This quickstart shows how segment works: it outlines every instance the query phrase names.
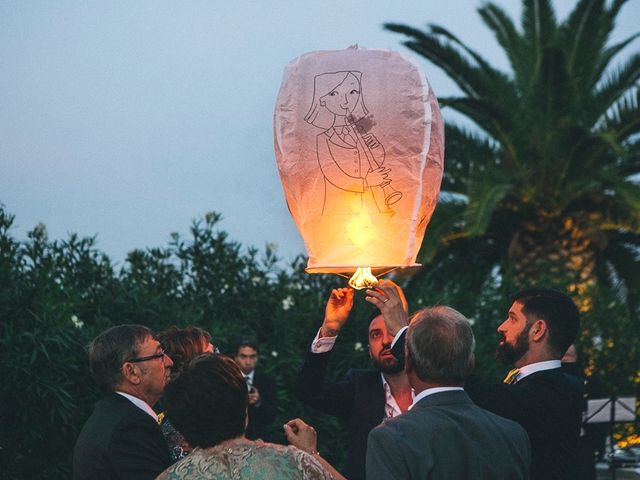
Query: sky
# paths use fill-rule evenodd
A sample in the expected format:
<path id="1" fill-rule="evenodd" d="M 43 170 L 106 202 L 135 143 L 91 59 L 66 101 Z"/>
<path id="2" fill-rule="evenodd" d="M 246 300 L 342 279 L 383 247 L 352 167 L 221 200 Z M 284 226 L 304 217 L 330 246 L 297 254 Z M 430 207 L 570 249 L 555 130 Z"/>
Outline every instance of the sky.
<path id="1" fill-rule="evenodd" d="M 21 240 L 38 222 L 46 224 L 50 239 L 64 239 L 71 233 L 97 237 L 97 247 L 109 255 L 116 265 L 122 265 L 131 249 L 165 246 L 174 231 L 186 236 L 191 223 L 211 210 L 223 214 L 219 227 L 244 246 L 263 249 L 266 243 L 276 244 L 279 255 L 285 262 L 304 252 L 304 245 L 287 210 L 274 156 L 272 121 L 275 102 L 286 63 L 308 51 L 342 49 L 357 43 L 360 47 L 392 49 L 413 57 L 422 67 L 437 96 L 458 93 L 454 84 L 439 70 L 401 45 L 402 36 L 381 29 L 384 22 L 404 23 L 422 29 L 428 22 L 443 25 L 497 66 L 506 69 L 507 62 L 491 34 L 474 10 L 482 3 L 474 0 L 368 0 L 308 2 L 296 0 L 242 1 L 205 0 L 69 1 L 0 0 L 0 203 L 16 218 L 12 234 Z M 640 0 L 632 0 L 623 8 L 613 40 L 619 40 L 635 33 L 640 12 Z M 520 18 L 520 0 L 497 1 L 515 20 Z M 564 18 L 576 2 L 572 0 L 555 0 L 558 18 Z M 461 121 L 445 110 L 445 121 Z M 638 39 L 625 53 L 638 50 Z"/>

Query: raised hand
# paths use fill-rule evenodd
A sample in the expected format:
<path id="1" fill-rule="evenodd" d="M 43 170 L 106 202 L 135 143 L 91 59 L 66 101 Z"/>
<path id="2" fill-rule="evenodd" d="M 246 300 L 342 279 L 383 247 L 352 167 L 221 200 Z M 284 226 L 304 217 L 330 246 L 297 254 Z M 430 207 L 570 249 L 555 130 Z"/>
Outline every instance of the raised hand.
<path id="1" fill-rule="evenodd" d="M 327 302 L 325 310 L 325 316 L 320 333 L 320 337 L 327 337 L 336 336 L 346 322 L 353 306 L 354 292 L 352 288 L 340 288 L 338 289 L 333 289 Z"/>
<path id="2" fill-rule="evenodd" d="M 308 453 L 314 454 L 317 453 L 317 435 L 315 429 L 297 417 L 296 419 L 291 420 L 284 425 L 284 432 L 287 439 L 290 444 Z"/>
<path id="3" fill-rule="evenodd" d="M 391 280 L 381 280 L 379 284 L 373 288 L 367 290 L 365 300 L 374 305 L 379 309 L 384 319 L 386 327 L 390 335 L 395 336 L 400 329 L 408 325 L 408 305 L 402 289 Z"/>

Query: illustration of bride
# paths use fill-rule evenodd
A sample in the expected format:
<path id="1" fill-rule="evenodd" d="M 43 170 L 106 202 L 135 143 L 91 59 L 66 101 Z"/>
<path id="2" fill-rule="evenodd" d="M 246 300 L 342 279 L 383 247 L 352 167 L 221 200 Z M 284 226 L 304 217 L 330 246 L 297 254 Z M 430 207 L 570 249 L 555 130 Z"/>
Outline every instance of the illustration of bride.
<path id="1" fill-rule="evenodd" d="M 315 75 L 313 100 L 305 121 L 323 130 L 316 138 L 317 159 L 325 181 L 325 188 L 322 212 L 324 214 L 337 208 L 351 208 L 355 204 L 361 209 L 366 205 L 371 205 L 368 211 L 386 214 L 393 214 L 392 205 L 401 199 L 402 193 L 391 187 L 390 169 L 384 166 L 385 156 L 384 147 L 370 131 L 374 124 L 364 102 L 361 85 L 362 72 L 357 71 L 338 71 Z"/>

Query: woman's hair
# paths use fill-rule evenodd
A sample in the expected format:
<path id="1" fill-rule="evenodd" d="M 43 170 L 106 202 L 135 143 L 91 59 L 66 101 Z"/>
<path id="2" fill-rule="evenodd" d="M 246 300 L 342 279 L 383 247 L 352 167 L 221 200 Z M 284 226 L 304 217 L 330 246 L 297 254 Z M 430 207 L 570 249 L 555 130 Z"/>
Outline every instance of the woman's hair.
<path id="1" fill-rule="evenodd" d="M 175 326 L 171 327 L 157 335 L 157 337 L 167 355 L 172 359 L 173 363 L 172 371 L 176 373 L 180 371 L 190 360 L 198 354 L 204 352 L 206 348 L 211 341 L 211 336 L 207 331 L 195 326 L 190 326 L 183 328 L 179 328 Z"/>
<path id="2" fill-rule="evenodd" d="M 314 90 L 312 103 L 310 108 L 304 119 L 309 123 L 324 130 L 330 128 L 333 124 L 335 116 L 325 107 L 321 105 L 321 98 L 329 93 L 346 79 L 349 74 L 353 75 L 357 79 L 360 86 L 360 93 L 358 102 L 351 113 L 355 121 L 367 115 L 368 111 L 364 103 L 361 79 L 362 73 L 358 71 L 340 71 L 336 72 L 330 72 L 317 75 L 314 78 Z"/>
<path id="3" fill-rule="evenodd" d="M 232 359 L 223 355 L 206 353 L 197 356 L 187 364 L 177 378 L 165 388 L 163 399 L 169 420 L 191 445 L 204 448 L 214 446 L 226 440 L 238 437 L 244 433 L 248 402 L 247 386 L 239 368 Z"/>

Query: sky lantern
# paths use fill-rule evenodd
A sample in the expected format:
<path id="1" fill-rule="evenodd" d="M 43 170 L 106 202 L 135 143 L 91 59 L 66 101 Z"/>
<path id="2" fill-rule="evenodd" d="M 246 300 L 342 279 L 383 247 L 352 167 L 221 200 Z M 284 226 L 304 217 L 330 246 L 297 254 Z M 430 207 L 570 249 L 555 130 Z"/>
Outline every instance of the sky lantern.
<path id="1" fill-rule="evenodd" d="M 418 65 L 403 55 L 392 51 L 352 47 L 344 50 L 309 52 L 295 59 L 286 66 L 274 113 L 274 134 L 276 158 L 288 207 L 305 244 L 308 257 L 307 273 L 333 273 L 352 277 L 349 283 L 357 289 L 378 283 L 374 275 L 381 275 L 399 267 L 419 266 L 415 262 L 428 223 L 435 208 L 442 178 L 444 153 L 444 126 L 435 95 Z"/>

